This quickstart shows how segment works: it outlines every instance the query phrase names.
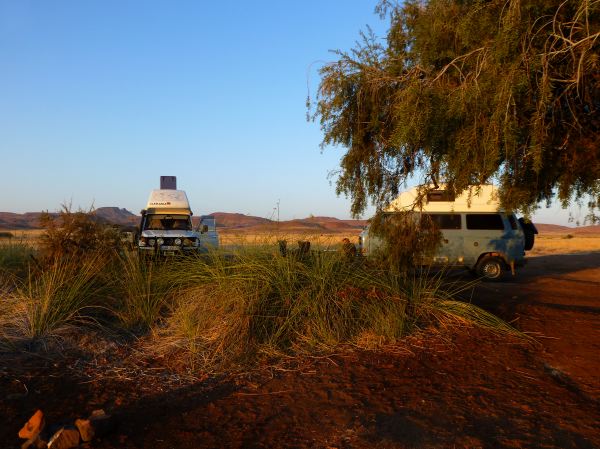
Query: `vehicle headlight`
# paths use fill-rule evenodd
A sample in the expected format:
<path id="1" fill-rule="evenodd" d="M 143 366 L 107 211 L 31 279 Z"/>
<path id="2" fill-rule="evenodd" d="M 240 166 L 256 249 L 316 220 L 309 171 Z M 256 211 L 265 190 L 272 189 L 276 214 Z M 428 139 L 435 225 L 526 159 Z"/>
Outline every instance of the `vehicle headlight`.
<path id="1" fill-rule="evenodd" d="M 158 238 L 157 241 L 158 245 L 161 246 L 164 244 L 164 239 L 160 238 Z"/>
<path id="2" fill-rule="evenodd" d="M 176 238 L 174 242 L 176 246 L 177 245 L 178 246 L 182 244 L 182 242 L 181 238 Z"/>
<path id="3" fill-rule="evenodd" d="M 148 242 L 149 246 L 154 247 L 156 242 L 155 243 L 155 239 L 149 239 Z"/>
<path id="4" fill-rule="evenodd" d="M 146 242 L 145 239 L 139 239 L 138 244 L 138 246 L 146 246 Z"/>

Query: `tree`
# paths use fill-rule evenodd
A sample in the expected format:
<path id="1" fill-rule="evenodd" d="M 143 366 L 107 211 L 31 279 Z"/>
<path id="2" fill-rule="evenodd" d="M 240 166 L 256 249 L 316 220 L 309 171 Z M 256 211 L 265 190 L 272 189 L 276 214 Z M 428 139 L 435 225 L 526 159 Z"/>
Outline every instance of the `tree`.
<path id="1" fill-rule="evenodd" d="M 412 177 L 420 175 L 427 184 L 447 183 L 448 187 L 460 192 L 470 185 L 496 181 L 500 187 L 500 199 L 505 209 L 529 212 L 541 201 L 550 202 L 556 193 L 564 205 L 588 196 L 600 203 L 600 0 L 409 0 L 397 5 L 385 0 L 376 7 L 379 13 L 391 21 L 386 43 L 382 43 L 369 31 L 351 52 L 337 51 L 338 60 L 323 66 L 313 119 L 319 119 L 324 136 L 323 145 L 341 145 L 346 148 L 337 182 L 337 192 L 351 196 L 353 215 L 359 215 L 371 201 L 380 208 L 387 204 Z"/>

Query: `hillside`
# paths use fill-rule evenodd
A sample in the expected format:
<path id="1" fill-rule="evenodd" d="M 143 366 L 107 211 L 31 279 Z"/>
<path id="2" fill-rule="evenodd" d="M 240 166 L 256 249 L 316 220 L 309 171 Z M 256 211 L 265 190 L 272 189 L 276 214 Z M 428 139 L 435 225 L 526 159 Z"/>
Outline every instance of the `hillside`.
<path id="1" fill-rule="evenodd" d="M 209 214 L 216 218 L 217 226 L 221 231 L 253 233 L 283 232 L 292 233 L 316 233 L 320 234 L 341 233 L 358 233 L 367 224 L 367 220 L 342 220 L 334 217 L 320 216 L 315 216 L 278 222 L 270 219 L 238 213 L 220 212 Z M 5 212 L 0 212 L 0 229 L 13 230 L 40 229 L 39 219 L 42 212 L 31 212 L 20 214 Z M 135 226 L 139 224 L 140 217 L 123 208 L 113 207 L 100 207 L 94 211 L 97 217 L 108 222 L 124 226 Z M 541 235 L 549 234 L 600 235 L 600 225 L 572 227 L 551 224 L 535 223 Z M 193 222 L 197 223 L 200 217 L 195 215 Z"/>
<path id="2" fill-rule="evenodd" d="M 225 231 L 253 233 L 263 233 L 275 231 L 293 233 L 299 232 L 324 233 L 358 232 L 367 224 L 366 220 L 342 220 L 332 217 L 312 217 L 279 222 L 259 217 L 237 213 L 216 212 L 209 214 L 216 218 L 217 226 L 220 230 Z M 42 212 L 35 212 L 20 214 L 5 212 L 0 212 L 0 229 L 13 230 L 40 229 L 39 219 Z M 113 207 L 101 207 L 95 210 L 95 214 L 99 219 L 124 226 L 134 226 L 139 224 L 140 217 L 123 208 Z M 195 216 L 194 221 L 196 225 L 201 217 Z"/>

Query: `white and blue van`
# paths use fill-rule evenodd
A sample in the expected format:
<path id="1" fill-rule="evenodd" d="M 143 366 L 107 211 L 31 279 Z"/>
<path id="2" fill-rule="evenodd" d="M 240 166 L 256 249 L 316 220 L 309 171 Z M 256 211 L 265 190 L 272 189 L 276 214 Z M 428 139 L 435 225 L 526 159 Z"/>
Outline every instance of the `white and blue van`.
<path id="1" fill-rule="evenodd" d="M 465 267 L 473 271 L 486 280 L 501 280 L 505 271 L 510 270 L 514 275 L 516 266 L 525 265 L 525 251 L 532 249 L 537 231 L 534 225 L 522 219 L 517 220 L 514 214 L 506 212 L 500 209 L 496 187 L 491 185 L 473 186 L 455 198 L 443 189 L 429 189 L 422 199 L 422 206 L 416 207 L 423 189 L 418 187 L 403 193 L 391 203 L 385 214 L 411 211 L 419 216 L 427 216 L 443 234 L 441 244 L 431 259 L 426 259 L 424 263 L 437 265 Z M 369 227 L 365 227 L 359 238 L 359 247 L 361 254 L 368 256 L 380 248 L 383 242 L 377 237 L 369 235 Z"/>

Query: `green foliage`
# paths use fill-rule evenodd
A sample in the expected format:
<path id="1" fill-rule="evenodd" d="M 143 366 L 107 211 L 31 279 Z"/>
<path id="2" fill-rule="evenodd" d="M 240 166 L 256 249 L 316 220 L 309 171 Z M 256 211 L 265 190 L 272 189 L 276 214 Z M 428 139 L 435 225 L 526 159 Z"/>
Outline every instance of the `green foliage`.
<path id="1" fill-rule="evenodd" d="M 567 0 L 563 2 L 542 0 L 432 0 L 424 1 L 410 0 L 402 3 L 382 2 L 377 10 L 391 20 L 387 43 L 383 44 L 370 34 L 365 34 L 361 43 L 349 52 L 338 52 L 338 60 L 323 67 L 314 117 L 319 119 L 324 133 L 323 144 L 346 146 L 336 190 L 352 197 L 352 213 L 359 215 L 371 200 L 380 208 L 388 204 L 410 177 L 423 176 L 423 183 L 447 182 L 449 188 L 459 192 L 474 184 L 482 184 L 496 179 L 501 187 L 501 201 L 507 210 L 530 210 L 543 200 L 550 201 L 556 191 L 564 204 L 587 194 L 600 199 L 600 1 Z"/>
<path id="2" fill-rule="evenodd" d="M 42 213 L 40 224 L 45 230 L 40 239 L 40 247 L 44 255 L 50 259 L 66 256 L 84 256 L 88 254 L 98 252 L 111 253 L 120 246 L 120 234 L 118 230 L 102 221 L 95 216 L 93 210 L 87 211 L 80 210 L 73 212 L 69 206 L 63 205 L 58 217 L 46 212 Z"/>

